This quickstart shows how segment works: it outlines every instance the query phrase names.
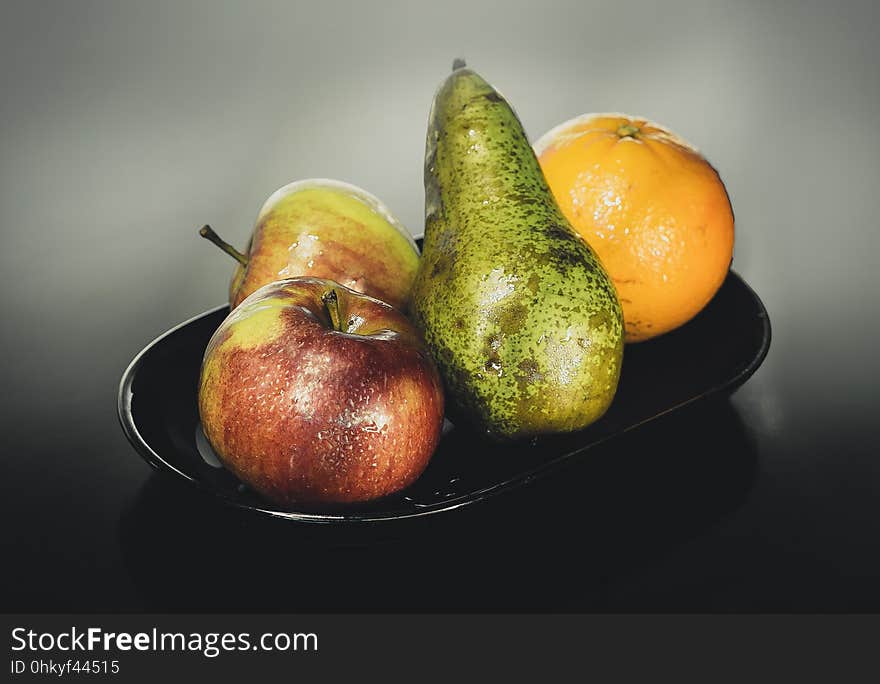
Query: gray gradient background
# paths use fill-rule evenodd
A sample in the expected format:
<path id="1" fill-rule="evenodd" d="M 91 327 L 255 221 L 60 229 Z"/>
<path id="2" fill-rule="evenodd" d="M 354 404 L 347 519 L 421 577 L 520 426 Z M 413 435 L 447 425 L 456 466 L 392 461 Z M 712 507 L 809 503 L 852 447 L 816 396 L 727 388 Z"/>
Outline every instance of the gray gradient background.
<path id="1" fill-rule="evenodd" d="M 117 521 L 104 516 L 107 503 L 123 505 L 149 474 L 113 423 L 116 383 L 127 362 L 146 342 L 176 323 L 223 301 L 233 263 L 195 235 L 205 221 L 242 247 L 261 203 L 275 188 L 294 179 L 326 175 L 360 185 L 382 198 L 414 233 L 422 231 L 422 141 L 432 94 L 455 56 L 463 56 L 510 98 L 533 140 L 560 121 L 587 111 L 626 111 L 663 122 L 696 144 L 719 170 L 733 200 L 737 230 L 734 266 L 762 296 L 774 325 L 774 343 L 766 363 L 733 401 L 758 441 L 761 474 L 755 490 L 784 479 L 791 495 L 772 503 L 773 515 L 754 516 L 761 534 L 833 574 L 838 561 L 876 573 L 880 515 L 864 520 L 875 492 L 859 484 L 880 479 L 876 429 L 878 241 L 880 206 L 880 99 L 878 10 L 872 2 L 483 2 L 322 2 L 3 2 L 0 11 L 0 263 L 2 269 L 3 435 L 17 450 L 3 455 L 2 491 L 34 490 L 26 511 L 5 511 L 3 516 L 32 515 L 37 533 L 10 538 L 20 556 L 56 546 L 56 562 L 91 566 L 106 574 L 120 574 L 118 558 L 102 556 L 89 539 L 114 535 Z M 708 576 L 729 570 L 735 544 L 693 572 Z M 823 501 L 842 488 L 852 491 L 837 507 L 834 527 L 824 527 Z M 77 529 L 65 528 L 64 506 L 78 507 Z M 93 477 L 94 495 L 65 486 Z M 823 547 L 798 545 L 800 525 Z"/>

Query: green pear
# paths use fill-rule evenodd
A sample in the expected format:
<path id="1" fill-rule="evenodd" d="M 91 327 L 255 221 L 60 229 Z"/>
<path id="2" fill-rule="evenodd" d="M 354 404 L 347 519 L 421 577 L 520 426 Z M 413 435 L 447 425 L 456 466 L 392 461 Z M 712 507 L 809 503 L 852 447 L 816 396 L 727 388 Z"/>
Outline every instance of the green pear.
<path id="1" fill-rule="evenodd" d="M 329 279 L 356 291 L 384 301 L 401 310 L 407 307 L 411 285 L 418 263 L 419 253 L 411 234 L 379 199 L 359 187 L 329 179 L 307 179 L 284 186 L 271 195 L 260 210 L 246 253 L 241 253 L 223 240 L 208 226 L 202 227 L 200 234 L 215 243 L 239 262 L 230 286 L 230 307 L 234 308 L 253 292 L 268 283 L 292 277 L 305 276 Z"/>
<path id="2" fill-rule="evenodd" d="M 506 440 L 582 429 L 601 417 L 613 399 L 621 370 L 623 350 L 622 311 L 613 285 L 596 255 L 569 224 L 554 199 L 520 121 L 506 100 L 487 82 L 457 59 L 452 72 L 436 93 L 430 115 L 425 157 L 426 225 L 422 257 L 412 290 L 411 313 L 440 369 L 453 410 L 493 438 Z"/>

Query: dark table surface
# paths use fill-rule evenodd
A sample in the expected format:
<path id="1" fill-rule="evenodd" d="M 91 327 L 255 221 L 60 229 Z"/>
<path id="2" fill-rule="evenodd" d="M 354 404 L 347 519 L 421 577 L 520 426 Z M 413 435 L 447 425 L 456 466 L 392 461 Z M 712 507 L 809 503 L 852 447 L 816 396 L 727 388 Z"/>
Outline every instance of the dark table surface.
<path id="1" fill-rule="evenodd" d="M 659 15 L 632 11 L 629 20 L 585 4 L 551 33 L 545 8 L 502 12 L 481 2 L 411 10 L 408 3 L 388 3 L 382 11 L 331 3 L 310 7 L 306 23 L 293 6 L 217 10 L 214 4 L 128 6 L 86 2 L 5 5 L 0 23 L 0 88 L 0 223 L 2 229 L 2 470 L 0 474 L 4 611 L 880 611 L 880 430 L 877 418 L 877 213 L 880 101 L 876 76 L 875 8 L 865 2 L 826 9 L 806 3 L 784 8 L 672 3 Z M 383 198 L 415 233 L 421 230 L 420 171 L 424 122 L 434 88 L 459 50 L 506 93 L 534 136 L 582 110 L 631 110 L 665 122 L 698 144 L 725 178 L 737 216 L 736 268 L 764 299 L 775 338 L 765 365 L 732 399 L 697 406 L 623 436 L 552 476 L 509 495 L 423 524 L 348 532 L 299 527 L 230 510 L 151 470 L 128 444 L 116 420 L 116 384 L 129 361 L 149 340 L 178 322 L 223 301 L 231 264 L 195 236 L 204 221 L 243 245 L 260 202 L 275 188 L 294 178 L 329 175 L 358 183 Z M 463 10 L 497 22 L 492 34 L 454 19 Z M 399 31 L 431 22 L 432 31 Z"/>

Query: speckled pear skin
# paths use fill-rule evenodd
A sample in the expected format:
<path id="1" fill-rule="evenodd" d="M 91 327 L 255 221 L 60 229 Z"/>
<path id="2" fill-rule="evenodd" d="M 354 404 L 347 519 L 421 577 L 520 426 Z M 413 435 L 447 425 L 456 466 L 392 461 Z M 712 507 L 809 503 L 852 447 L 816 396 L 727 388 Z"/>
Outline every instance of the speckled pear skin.
<path id="1" fill-rule="evenodd" d="M 614 287 L 596 255 L 571 227 L 555 201 L 516 114 L 502 96 L 473 70 L 459 66 L 438 89 L 430 115 L 425 154 L 426 219 L 424 248 L 412 292 L 412 315 L 440 369 L 454 421 L 463 417 L 492 438 L 503 441 L 582 429 L 603 415 L 613 399 L 621 371 L 624 335 L 621 309 Z"/>

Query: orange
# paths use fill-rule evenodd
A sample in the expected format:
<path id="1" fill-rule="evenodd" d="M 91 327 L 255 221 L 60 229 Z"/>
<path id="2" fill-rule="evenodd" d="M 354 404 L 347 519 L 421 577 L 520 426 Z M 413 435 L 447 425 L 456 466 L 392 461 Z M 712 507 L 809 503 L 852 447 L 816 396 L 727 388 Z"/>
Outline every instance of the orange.
<path id="1" fill-rule="evenodd" d="M 627 343 L 646 340 L 681 326 L 702 310 L 725 280 L 732 258 L 734 238 L 734 219 L 728 195 L 717 172 L 694 147 L 664 127 L 641 118 L 618 114 L 591 114 L 575 118 L 549 131 L 534 146 L 550 187 L 564 214 L 597 254 L 614 282 L 622 305 Z"/>

